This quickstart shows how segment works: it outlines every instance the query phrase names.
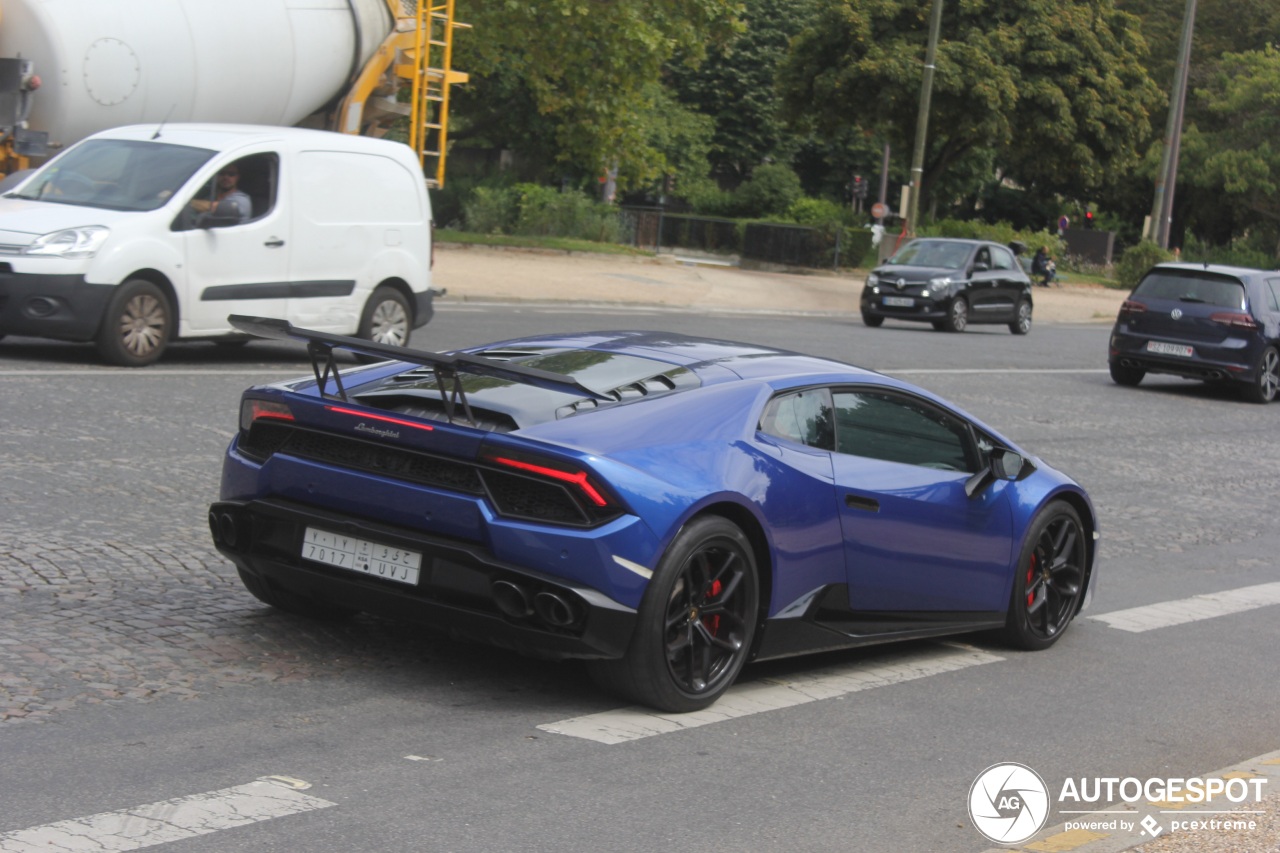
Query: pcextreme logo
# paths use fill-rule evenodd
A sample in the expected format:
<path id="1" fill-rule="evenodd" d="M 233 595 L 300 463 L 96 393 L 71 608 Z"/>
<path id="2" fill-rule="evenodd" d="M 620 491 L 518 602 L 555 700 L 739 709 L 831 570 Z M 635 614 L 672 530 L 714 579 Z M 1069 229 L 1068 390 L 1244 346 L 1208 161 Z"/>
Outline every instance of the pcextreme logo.
<path id="1" fill-rule="evenodd" d="M 1050 812 L 1048 789 L 1043 779 L 1031 768 L 1015 763 L 999 763 L 988 768 L 977 777 L 971 786 L 968 802 L 969 815 L 978 831 L 991 841 L 1002 844 L 1018 844 L 1032 837 L 1044 827 Z"/>

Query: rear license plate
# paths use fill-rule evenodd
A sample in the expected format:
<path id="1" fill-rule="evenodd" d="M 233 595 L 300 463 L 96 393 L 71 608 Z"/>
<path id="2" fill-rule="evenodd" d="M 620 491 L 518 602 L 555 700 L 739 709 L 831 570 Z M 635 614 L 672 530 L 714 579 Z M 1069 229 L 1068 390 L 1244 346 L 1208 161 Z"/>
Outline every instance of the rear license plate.
<path id="1" fill-rule="evenodd" d="M 1192 357 L 1194 354 L 1194 347 L 1183 345 L 1178 345 L 1154 341 L 1149 341 L 1146 348 L 1148 352 L 1164 355 L 1168 355 L 1182 357 Z"/>
<path id="2" fill-rule="evenodd" d="M 304 559 L 413 586 L 418 583 L 422 558 L 421 553 L 307 526 L 300 554 Z"/>
<path id="3" fill-rule="evenodd" d="M 901 297 L 887 296 L 883 298 L 883 305 L 891 307 L 914 307 L 914 299 L 907 297 Z"/>

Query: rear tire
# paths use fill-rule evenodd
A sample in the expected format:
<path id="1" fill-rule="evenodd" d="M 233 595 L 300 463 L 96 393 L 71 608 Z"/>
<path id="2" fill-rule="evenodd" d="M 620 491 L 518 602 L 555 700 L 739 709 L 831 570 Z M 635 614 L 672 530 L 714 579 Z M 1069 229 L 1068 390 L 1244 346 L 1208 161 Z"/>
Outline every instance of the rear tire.
<path id="1" fill-rule="evenodd" d="M 1146 371 L 1140 368 L 1127 367 L 1113 362 L 1109 364 L 1109 369 L 1111 377 L 1116 384 L 1128 387 L 1137 387 L 1145 376 Z"/>
<path id="2" fill-rule="evenodd" d="M 1254 380 L 1244 390 L 1245 398 L 1250 402 L 1265 404 L 1274 400 L 1280 387 L 1280 355 L 1274 347 L 1266 347 L 1263 352 L 1258 363 Z"/>
<path id="3" fill-rule="evenodd" d="M 169 342 L 173 327 L 173 311 L 167 296 L 159 287 L 145 280 L 132 279 L 119 286 L 109 301 L 96 341 L 97 350 L 103 359 L 112 364 L 128 367 L 146 366 L 158 360 Z"/>
<path id="4" fill-rule="evenodd" d="M 684 527 L 663 556 L 645 592 L 628 650 L 622 660 L 588 661 L 588 671 L 600 687 L 623 697 L 664 711 L 685 713 L 709 707 L 733 684 L 749 655 L 758 622 L 759 584 L 754 552 L 744 532 L 733 523 L 719 516 L 702 516 Z"/>
<path id="5" fill-rule="evenodd" d="M 1024 299 L 1019 302 L 1017 309 L 1017 314 L 1015 320 L 1009 323 L 1009 328 L 1012 334 L 1017 335 L 1026 335 L 1030 331 L 1032 324 L 1032 306 L 1030 302 Z"/>
<path id="6" fill-rule="evenodd" d="M 357 334 L 360 337 L 377 343 L 395 346 L 408 346 L 412 328 L 412 311 L 406 298 L 395 288 L 384 285 L 375 289 L 364 309 Z"/>

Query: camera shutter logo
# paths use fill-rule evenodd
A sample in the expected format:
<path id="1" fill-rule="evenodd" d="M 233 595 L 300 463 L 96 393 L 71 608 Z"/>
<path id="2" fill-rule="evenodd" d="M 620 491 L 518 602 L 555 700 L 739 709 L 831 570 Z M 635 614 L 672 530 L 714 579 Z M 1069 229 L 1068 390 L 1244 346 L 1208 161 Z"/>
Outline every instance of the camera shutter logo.
<path id="1" fill-rule="evenodd" d="M 1049 815 L 1050 804 L 1047 786 L 1041 777 L 1031 768 L 1015 763 L 1001 763 L 989 767 L 976 778 L 970 790 L 968 802 L 969 815 L 976 829 L 989 840 L 1002 844 L 1019 844 L 1031 838 L 1043 828 Z"/>

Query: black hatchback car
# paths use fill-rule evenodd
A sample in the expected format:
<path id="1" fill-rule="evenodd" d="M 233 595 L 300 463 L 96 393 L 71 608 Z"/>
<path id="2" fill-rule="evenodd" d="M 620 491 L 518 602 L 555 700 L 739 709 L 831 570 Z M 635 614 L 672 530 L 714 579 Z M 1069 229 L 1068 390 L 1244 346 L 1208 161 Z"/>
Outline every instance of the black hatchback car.
<path id="1" fill-rule="evenodd" d="M 1151 268 L 1121 306 L 1110 340 L 1109 361 L 1111 377 L 1120 385 L 1137 386 L 1147 373 L 1164 373 L 1191 379 L 1237 384 L 1247 399 L 1260 403 L 1270 402 L 1280 389 L 1280 272 L 1226 266 L 1168 263 Z"/>
<path id="2" fill-rule="evenodd" d="M 919 238 L 909 242 L 868 276 L 861 298 L 861 315 L 866 326 L 878 327 L 887 319 L 930 322 L 938 330 L 961 332 L 971 324 L 1006 324 L 1013 334 L 1023 335 L 1030 331 L 1032 320 L 1032 283 L 1009 248 L 989 241 L 943 238 Z"/>

